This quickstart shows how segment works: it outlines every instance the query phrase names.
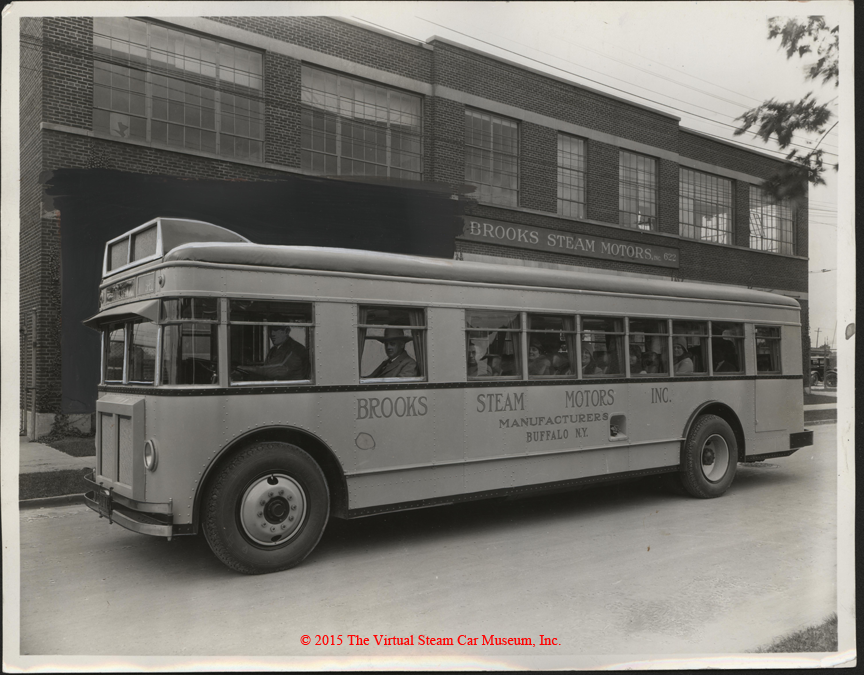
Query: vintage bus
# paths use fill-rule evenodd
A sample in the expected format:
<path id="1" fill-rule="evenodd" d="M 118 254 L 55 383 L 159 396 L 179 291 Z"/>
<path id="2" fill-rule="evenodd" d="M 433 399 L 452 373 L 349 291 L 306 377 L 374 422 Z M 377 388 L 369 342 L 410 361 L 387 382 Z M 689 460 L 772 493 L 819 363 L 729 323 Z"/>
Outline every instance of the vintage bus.
<path id="1" fill-rule="evenodd" d="M 731 486 L 738 463 L 783 456 L 812 443 L 812 432 L 803 429 L 801 325 L 796 300 L 740 288 L 326 248 L 257 245 L 228 230 L 201 222 L 160 217 L 106 243 L 98 314 L 84 322 L 101 333 L 102 358 L 96 425 L 97 460 L 86 502 L 95 512 L 132 531 L 166 537 L 203 532 L 215 555 L 231 568 L 247 574 L 294 567 L 316 547 L 330 516 L 343 518 L 666 473 L 694 498 L 719 497 Z"/>

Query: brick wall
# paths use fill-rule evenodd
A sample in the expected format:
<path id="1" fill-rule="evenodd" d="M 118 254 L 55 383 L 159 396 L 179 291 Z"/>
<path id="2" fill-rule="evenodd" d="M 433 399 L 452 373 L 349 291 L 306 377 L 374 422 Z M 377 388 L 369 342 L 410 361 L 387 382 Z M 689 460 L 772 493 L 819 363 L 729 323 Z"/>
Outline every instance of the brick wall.
<path id="1" fill-rule="evenodd" d="M 673 118 L 540 75 L 433 39 L 436 83 L 445 86 L 572 123 L 672 151 L 677 151 L 677 121 Z"/>
<path id="2" fill-rule="evenodd" d="M 215 21 L 350 61 L 425 82 L 431 82 L 432 59 L 430 50 L 376 32 L 364 30 L 356 26 L 326 17 L 283 17 L 277 22 L 268 17 L 207 17 Z"/>
<path id="3" fill-rule="evenodd" d="M 519 203 L 522 207 L 557 213 L 557 132 L 552 129 L 525 122 L 520 125 L 519 186 L 520 195 Z"/>
<path id="4" fill-rule="evenodd" d="M 301 63 L 295 59 L 267 51 L 265 61 L 265 161 L 289 167 L 299 168 L 301 164 L 300 154 L 301 118 L 300 100 L 301 82 Z"/>
<path id="5" fill-rule="evenodd" d="M 93 79 L 92 46 L 92 19 L 85 17 L 46 17 L 43 21 L 43 56 L 44 98 L 43 103 L 44 121 L 87 129 L 92 125 Z"/>
<path id="6" fill-rule="evenodd" d="M 603 222 L 618 223 L 619 204 L 619 155 L 620 151 L 618 147 L 590 139 L 587 143 L 587 198 L 586 213 L 588 219 Z"/>
<path id="7" fill-rule="evenodd" d="M 41 138 L 39 128 L 42 106 L 42 18 L 21 18 L 20 23 L 20 86 L 19 95 L 20 117 L 20 162 L 21 184 L 19 210 L 20 225 L 19 244 L 20 285 L 19 294 L 19 324 L 28 331 L 20 333 L 19 351 L 22 377 L 20 395 L 21 406 L 25 405 L 24 379 L 25 367 L 29 369 L 30 310 L 41 307 L 43 285 L 41 277 L 42 235 L 40 224 L 42 206 L 39 173 L 41 169 Z M 37 327 L 37 337 L 45 334 L 45 325 Z"/>

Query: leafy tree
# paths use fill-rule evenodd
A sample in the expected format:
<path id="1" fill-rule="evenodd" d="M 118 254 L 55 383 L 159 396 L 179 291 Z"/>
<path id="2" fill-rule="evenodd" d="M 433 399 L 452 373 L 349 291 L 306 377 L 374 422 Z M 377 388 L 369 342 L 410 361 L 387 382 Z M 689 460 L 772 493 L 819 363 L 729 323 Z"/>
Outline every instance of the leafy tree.
<path id="1" fill-rule="evenodd" d="M 774 135 L 780 148 L 786 150 L 793 142 L 793 133 L 800 132 L 822 134 L 815 146 L 807 152 L 793 147 L 786 157 L 794 163 L 785 167 L 765 181 L 763 188 L 775 199 L 789 198 L 794 199 L 804 196 L 807 184 L 819 185 L 825 183 L 823 176 L 825 170 L 824 151 L 818 147 L 824 138 L 838 123 L 831 123 L 834 116 L 827 103 L 818 103 L 810 91 L 798 101 L 777 101 L 773 98 L 748 111 L 737 119 L 743 122 L 734 135 L 741 135 L 756 126 L 755 132 L 765 143 Z M 811 16 L 805 21 L 794 18 L 773 17 L 768 20 L 768 40 L 780 38 L 780 47 L 786 51 L 786 58 L 816 56 L 816 60 L 804 66 L 805 80 L 821 80 L 824 85 L 833 82 L 836 88 L 839 83 L 839 26 L 829 27 L 822 16 Z M 837 170 L 836 162 L 832 167 Z"/>

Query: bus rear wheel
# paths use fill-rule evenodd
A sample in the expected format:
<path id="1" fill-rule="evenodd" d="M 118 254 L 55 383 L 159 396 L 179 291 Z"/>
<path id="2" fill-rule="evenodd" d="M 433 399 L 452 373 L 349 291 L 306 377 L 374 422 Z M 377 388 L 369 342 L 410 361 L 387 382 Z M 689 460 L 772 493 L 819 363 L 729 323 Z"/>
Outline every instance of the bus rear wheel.
<path id="1" fill-rule="evenodd" d="M 718 497 L 724 494 L 732 484 L 737 469 L 738 449 L 734 432 L 726 421 L 716 415 L 703 415 L 696 420 L 684 444 L 681 470 L 678 475 L 683 488 L 692 496 L 705 499 Z"/>
<path id="2" fill-rule="evenodd" d="M 288 569 L 297 565 L 314 549 L 322 535 L 329 517 L 329 492 L 324 475 L 317 463 L 303 450 L 287 443 L 263 442 L 248 447 L 233 457 L 219 469 L 208 486 L 203 507 L 203 528 L 207 541 L 215 555 L 231 569 L 246 574 L 260 574 Z"/>

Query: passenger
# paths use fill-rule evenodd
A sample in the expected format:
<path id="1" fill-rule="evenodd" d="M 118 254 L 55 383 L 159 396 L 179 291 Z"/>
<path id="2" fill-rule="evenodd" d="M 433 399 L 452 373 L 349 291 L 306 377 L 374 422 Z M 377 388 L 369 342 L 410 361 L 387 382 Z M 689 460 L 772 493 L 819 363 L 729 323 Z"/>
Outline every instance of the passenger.
<path id="1" fill-rule="evenodd" d="M 664 373 L 664 369 L 661 360 L 660 355 L 654 352 L 646 351 L 642 357 L 642 372 L 649 374 Z"/>
<path id="2" fill-rule="evenodd" d="M 502 356 L 497 354 L 488 353 L 481 358 L 481 360 L 486 360 L 487 372 L 488 376 L 499 377 L 503 375 L 503 369 Z"/>
<path id="3" fill-rule="evenodd" d="M 582 369 L 583 375 L 594 375 L 605 374 L 606 370 L 602 362 L 602 356 L 599 356 L 601 354 L 605 356 L 605 347 L 599 344 L 595 344 L 594 349 L 598 353 L 598 358 L 594 357 L 589 347 L 586 343 L 582 348 Z"/>
<path id="4" fill-rule="evenodd" d="M 470 343 L 468 347 L 467 358 L 467 373 L 469 377 L 476 377 L 479 373 L 479 361 L 480 347 L 474 343 Z"/>
<path id="5" fill-rule="evenodd" d="M 529 375 L 549 375 L 551 372 L 551 361 L 544 353 L 542 345 L 537 342 L 532 342 L 529 349 L 529 360 L 528 369 Z"/>
<path id="6" fill-rule="evenodd" d="M 371 338 L 383 343 L 387 358 L 366 378 L 402 378 L 415 377 L 419 375 L 416 361 L 405 352 L 405 344 L 414 338 L 405 335 L 402 330 L 394 328 L 387 328 L 384 332 L 384 336 Z"/>
<path id="7" fill-rule="evenodd" d="M 674 369 L 675 375 L 693 373 L 694 369 L 692 360 L 689 355 L 685 338 L 675 338 L 673 345 Z"/>
<path id="8" fill-rule="evenodd" d="M 735 349 L 732 343 L 727 340 L 714 338 L 712 342 L 712 350 L 715 361 L 714 372 L 738 372 L 739 370 Z"/>
<path id="9" fill-rule="evenodd" d="M 647 370 L 643 366 L 643 354 L 640 346 L 636 344 L 630 344 L 630 371 L 631 375 L 642 374 L 647 374 Z"/>
<path id="10" fill-rule="evenodd" d="M 236 380 L 276 380 L 281 381 L 309 379 L 311 370 L 307 347 L 290 337 L 290 327 L 285 325 L 277 325 L 270 328 L 270 338 L 272 345 L 262 365 L 236 367 L 231 377 Z"/>
<path id="11" fill-rule="evenodd" d="M 551 374 L 556 376 L 569 375 L 573 375 L 570 365 L 570 361 L 567 352 L 556 352 L 552 358 L 552 369 Z"/>

